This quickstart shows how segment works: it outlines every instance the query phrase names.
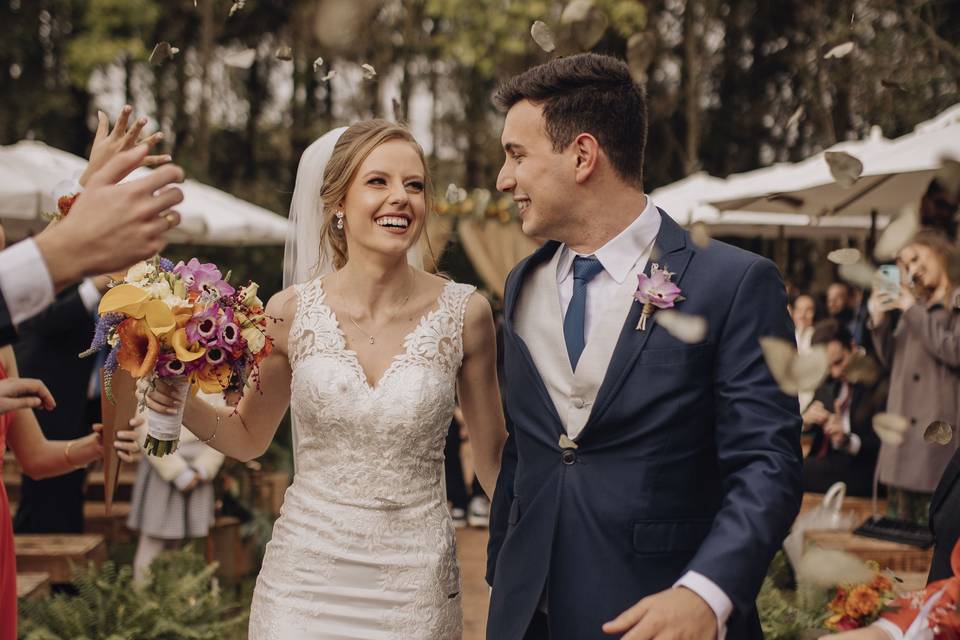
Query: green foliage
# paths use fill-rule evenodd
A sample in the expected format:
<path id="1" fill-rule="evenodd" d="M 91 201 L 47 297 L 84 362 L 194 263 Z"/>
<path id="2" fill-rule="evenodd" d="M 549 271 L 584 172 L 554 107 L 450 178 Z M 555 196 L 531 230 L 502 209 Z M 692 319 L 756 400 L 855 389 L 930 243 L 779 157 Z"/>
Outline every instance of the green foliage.
<path id="1" fill-rule="evenodd" d="M 145 60 L 152 49 L 147 49 L 146 41 L 159 16 L 160 10 L 155 0 L 89 0 L 83 20 L 86 30 L 76 37 L 70 40 L 67 46 L 67 61 L 72 81 L 79 86 L 84 87 L 92 71 L 100 66 L 123 60 Z"/>
<path id="2" fill-rule="evenodd" d="M 73 583 L 77 595 L 59 593 L 48 599 L 23 605 L 20 614 L 20 639 L 28 640 L 214 640 L 223 638 L 242 628 L 246 620 L 246 613 L 236 613 L 234 605 L 223 597 L 215 577 L 217 564 L 206 565 L 201 555 L 186 551 L 162 553 L 151 566 L 150 578 L 143 584 L 134 584 L 131 566 L 118 567 L 111 562 L 77 572 Z"/>
<path id="3" fill-rule="evenodd" d="M 825 598 L 822 602 L 799 604 L 796 592 L 776 588 L 773 578 L 768 576 L 765 580 L 756 602 L 764 637 L 768 640 L 805 640 L 820 627 L 823 617 L 821 613 L 810 613 L 823 611 L 827 603 Z"/>

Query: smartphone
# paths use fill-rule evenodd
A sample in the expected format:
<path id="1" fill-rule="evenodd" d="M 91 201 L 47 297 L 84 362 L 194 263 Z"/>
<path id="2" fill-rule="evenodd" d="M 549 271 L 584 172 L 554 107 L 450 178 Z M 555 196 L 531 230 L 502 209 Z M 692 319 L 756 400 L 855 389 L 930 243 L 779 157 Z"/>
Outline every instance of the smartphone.
<path id="1" fill-rule="evenodd" d="M 879 267 L 876 272 L 877 277 L 875 281 L 877 288 L 887 293 L 893 297 L 899 296 L 901 284 L 901 272 L 899 267 L 894 264 L 886 264 Z"/>

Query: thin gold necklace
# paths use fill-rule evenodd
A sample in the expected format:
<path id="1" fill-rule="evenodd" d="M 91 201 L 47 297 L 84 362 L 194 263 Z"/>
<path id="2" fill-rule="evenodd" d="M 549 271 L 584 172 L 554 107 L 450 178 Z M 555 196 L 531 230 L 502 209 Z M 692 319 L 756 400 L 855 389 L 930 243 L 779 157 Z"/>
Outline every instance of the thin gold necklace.
<path id="1" fill-rule="evenodd" d="M 360 333 L 366 337 L 370 345 L 375 345 L 375 336 L 367 332 L 359 325 L 350 312 L 346 309 L 344 309 L 347 317 Z M 408 288 L 407 295 L 400 301 L 395 310 L 403 307 L 408 301 L 410 297 L 410 290 L 412 290 L 413 283 L 413 279 L 411 278 Z M 393 315 L 389 316 L 388 322 L 393 320 L 396 316 L 396 312 Z M 336 275 L 339 282 L 339 270 Z M 338 288 L 339 290 L 339 283 L 337 281 Z M 340 298 L 343 299 L 342 293 Z"/>

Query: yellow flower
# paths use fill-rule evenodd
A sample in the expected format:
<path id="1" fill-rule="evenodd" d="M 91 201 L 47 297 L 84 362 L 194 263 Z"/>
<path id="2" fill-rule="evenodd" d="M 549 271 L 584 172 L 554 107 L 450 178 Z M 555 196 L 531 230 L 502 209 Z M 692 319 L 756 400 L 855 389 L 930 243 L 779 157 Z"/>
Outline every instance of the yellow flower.
<path id="1" fill-rule="evenodd" d="M 879 596 L 875 590 L 865 585 L 860 585 L 851 590 L 846 600 L 845 609 L 847 615 L 856 618 L 860 618 L 874 614 L 881 604 Z"/>
<path id="2" fill-rule="evenodd" d="M 248 347 L 252 353 L 257 354 L 263 349 L 265 342 L 265 336 L 262 329 L 254 325 L 250 325 L 241 330 L 241 335 L 246 342 Z"/>
<path id="3" fill-rule="evenodd" d="M 135 317 L 143 317 L 142 310 L 143 303 L 149 298 L 148 292 L 138 287 L 128 284 L 121 284 L 107 291 L 101 299 L 98 309 L 100 315 L 113 312 L 122 313 Z"/>
<path id="4" fill-rule="evenodd" d="M 210 394 L 221 393 L 228 387 L 232 376 L 232 371 L 229 365 L 223 364 L 214 366 L 208 365 L 196 371 L 193 375 L 195 383 L 201 392 Z"/>
<path id="5" fill-rule="evenodd" d="M 165 335 L 171 331 L 176 327 L 176 318 L 168 305 L 161 301 L 156 299 L 147 301 L 143 306 L 142 309 L 146 323 L 157 337 Z"/>
<path id="6" fill-rule="evenodd" d="M 185 329 L 179 327 L 172 335 L 170 343 L 180 361 L 185 363 L 194 361 L 206 354 L 206 349 L 198 345 L 191 347 L 187 338 Z"/>

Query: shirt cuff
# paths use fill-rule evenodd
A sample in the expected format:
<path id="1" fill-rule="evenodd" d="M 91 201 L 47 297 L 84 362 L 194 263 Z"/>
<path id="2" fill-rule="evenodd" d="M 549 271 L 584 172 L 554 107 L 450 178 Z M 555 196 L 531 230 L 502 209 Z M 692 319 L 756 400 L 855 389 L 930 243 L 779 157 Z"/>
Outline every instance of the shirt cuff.
<path id="1" fill-rule="evenodd" d="M 207 473 L 202 466 L 198 466 L 198 467 L 195 471 L 199 477 L 201 481 L 208 481 Z"/>
<path id="2" fill-rule="evenodd" d="M 28 239 L 17 243 L 0 253 L 0 289 L 8 309 L 12 324 L 16 326 L 40 312 L 54 301 L 55 296 L 53 283 L 42 255 L 33 239 Z"/>
<path id="3" fill-rule="evenodd" d="M 694 571 L 689 571 L 673 586 L 688 588 L 702 598 L 712 609 L 717 619 L 717 640 L 724 640 L 726 633 L 726 625 L 733 609 L 733 604 L 729 597 L 710 579 Z"/>
<path id="4" fill-rule="evenodd" d="M 886 619 L 880 618 L 871 625 L 885 632 L 889 636 L 891 640 L 903 640 L 904 635 L 901 629 L 895 624 Z"/>
<path id="5" fill-rule="evenodd" d="M 84 280 L 78 288 L 78 293 L 85 307 L 89 313 L 95 312 L 98 308 L 102 295 L 90 278 Z"/>
<path id="6" fill-rule="evenodd" d="M 174 483 L 178 490 L 183 491 L 193 480 L 197 473 L 192 469 L 188 468 L 183 471 L 174 479 Z"/>

